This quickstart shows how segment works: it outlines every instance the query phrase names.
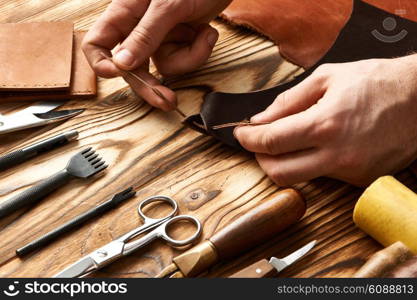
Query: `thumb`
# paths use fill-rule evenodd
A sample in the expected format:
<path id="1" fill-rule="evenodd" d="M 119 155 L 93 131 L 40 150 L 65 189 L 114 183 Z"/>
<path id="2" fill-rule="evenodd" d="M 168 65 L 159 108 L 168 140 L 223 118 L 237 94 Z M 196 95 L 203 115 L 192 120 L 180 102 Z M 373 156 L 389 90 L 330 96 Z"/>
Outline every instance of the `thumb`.
<path id="1" fill-rule="evenodd" d="M 132 70 L 137 68 L 145 62 L 158 48 L 171 29 L 185 18 L 187 9 L 184 8 L 181 1 L 162 1 L 152 0 L 147 10 L 136 27 L 132 30 L 128 36 L 121 44 L 114 56 L 114 63 L 120 68 L 126 70 Z"/>

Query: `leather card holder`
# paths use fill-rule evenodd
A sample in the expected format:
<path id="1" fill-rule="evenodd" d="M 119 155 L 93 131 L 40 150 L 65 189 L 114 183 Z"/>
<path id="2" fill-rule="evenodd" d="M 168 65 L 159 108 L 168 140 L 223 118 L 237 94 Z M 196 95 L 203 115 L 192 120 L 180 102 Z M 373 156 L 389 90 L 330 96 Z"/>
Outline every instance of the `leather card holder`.
<path id="1" fill-rule="evenodd" d="M 73 22 L 42 22 L 40 23 L 0 24 L 0 38 L 4 38 L 0 43 L 0 102 L 24 101 L 53 100 L 94 97 L 97 93 L 97 77 L 88 62 L 80 46 L 86 32 L 73 30 Z M 11 47 L 14 43 L 17 47 Z"/>
<path id="2" fill-rule="evenodd" d="M 0 25 L 0 91 L 29 91 L 52 90 L 64 90 L 70 88 L 73 41 L 73 24 L 70 22 L 41 22 L 39 23 L 8 23 Z"/>

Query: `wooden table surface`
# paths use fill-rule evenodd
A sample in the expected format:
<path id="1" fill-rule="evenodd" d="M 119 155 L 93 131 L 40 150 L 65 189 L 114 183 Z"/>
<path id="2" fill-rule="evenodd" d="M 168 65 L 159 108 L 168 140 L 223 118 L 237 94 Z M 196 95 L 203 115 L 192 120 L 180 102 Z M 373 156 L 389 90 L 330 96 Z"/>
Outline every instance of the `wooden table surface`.
<path id="1" fill-rule="evenodd" d="M 209 237 L 217 230 L 261 201 L 274 196 L 280 190 L 265 175 L 251 156 L 225 146 L 182 125 L 181 121 L 175 113 L 165 113 L 151 107 L 133 95 L 122 78 L 99 80 L 99 96 L 95 100 L 71 100 L 65 107 L 81 107 L 87 109 L 84 113 L 64 123 L 2 136 L 0 142 L 0 154 L 69 129 L 81 131 L 79 140 L 29 161 L 0 174 L 0 201 L 17 194 L 64 167 L 71 155 L 88 146 L 93 146 L 110 165 L 105 175 L 85 181 L 75 180 L 32 207 L 26 208 L 0 221 L 0 277 L 48 277 L 90 252 L 140 224 L 136 210 L 138 202 L 146 197 L 158 194 L 170 195 L 179 202 L 180 212 L 197 216 L 203 224 L 203 239 Z M 259 259 L 272 256 L 284 256 L 315 238 L 319 244 L 301 261 L 281 273 L 281 277 L 347 277 L 357 270 L 368 256 L 382 247 L 356 227 L 352 221 L 352 209 L 362 190 L 324 177 L 313 181 L 296 185 L 306 198 L 308 207 L 307 213 L 299 223 L 253 250 L 235 259 L 216 265 L 204 276 L 217 277 L 225 276 Z M 214 22 L 222 34 L 210 60 L 196 72 L 167 80 L 167 84 L 176 90 L 179 98 L 179 107 L 188 114 L 197 113 L 202 102 L 202 96 L 211 90 L 241 92 L 269 87 L 279 82 L 290 79 L 301 70 L 283 60 L 271 42 L 251 32 L 230 27 L 220 22 Z M 88 30 L 110 1 L 86 0 L 44 0 L 40 1 L 20 0 L 1 0 L 0 5 L 0 22 L 18 22 L 72 20 L 77 30 Z M 113 194 L 132 185 L 138 190 L 137 197 L 129 200 L 116 209 L 64 236 L 45 248 L 23 259 L 14 256 L 17 248 L 103 201 Z M 147 247 L 95 273 L 99 277 L 152 277 L 171 262 L 172 257 L 182 252 L 157 241 Z M 417 181 L 407 169 L 396 176 L 413 190 L 417 190 Z M 28 104 L 0 104 L 0 112 L 4 113 Z M 190 228 L 177 228 L 177 234 L 184 234 Z M 189 196 L 198 193 L 197 200 Z"/>

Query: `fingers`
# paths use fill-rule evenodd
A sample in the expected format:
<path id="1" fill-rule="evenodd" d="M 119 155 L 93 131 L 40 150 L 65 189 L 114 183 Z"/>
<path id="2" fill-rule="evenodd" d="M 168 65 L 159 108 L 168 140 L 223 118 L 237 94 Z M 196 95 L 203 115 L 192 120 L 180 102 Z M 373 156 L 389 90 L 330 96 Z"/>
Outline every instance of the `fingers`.
<path id="1" fill-rule="evenodd" d="M 178 24 L 166 35 L 164 40 L 161 46 L 165 44 L 175 43 L 179 44 L 186 43 L 190 43 L 195 39 L 197 31 L 192 27 L 186 24 Z"/>
<path id="2" fill-rule="evenodd" d="M 183 2 L 174 0 L 169 1 L 161 0 L 152 0 L 150 3 L 148 8 L 136 27 L 132 30 L 126 39 L 122 43 L 119 50 L 114 56 L 114 61 L 117 65 L 119 67 L 126 70 L 131 70 L 135 69 L 139 66 L 155 52 L 166 36 L 176 24 L 180 23 L 186 16 L 189 9 L 183 5 Z"/>
<path id="3" fill-rule="evenodd" d="M 320 75 L 317 73 L 313 73 L 313 74 L 294 87 L 280 94 L 270 106 L 264 111 L 250 118 L 252 122 L 271 122 L 284 117 L 304 111 L 316 103 L 322 98 L 326 90 L 325 77 Z"/>
<path id="4" fill-rule="evenodd" d="M 317 141 L 315 137 L 315 132 L 314 128 L 318 118 L 317 108 L 311 108 L 303 112 L 280 119 L 270 124 L 254 126 L 240 126 L 235 129 L 234 134 L 237 139 L 244 148 L 251 152 L 275 155 L 301 150 L 313 147 L 316 145 Z"/>
<path id="5" fill-rule="evenodd" d="M 326 175 L 329 168 L 331 168 L 328 156 L 325 151 L 315 148 L 307 150 L 277 156 L 273 156 L 265 154 L 256 154 L 256 158 L 260 166 L 271 179 L 279 186 L 287 186 L 306 181 L 322 176 Z"/>
<path id="6" fill-rule="evenodd" d="M 160 83 L 160 81 L 149 73 L 147 63 L 136 70 L 131 72 L 137 75 L 143 80 L 147 82 L 152 88 L 143 83 L 136 78 L 127 74 L 126 73 L 123 77 L 127 83 L 131 86 L 132 90 L 138 95 L 145 99 L 149 104 L 153 106 L 161 109 L 165 111 L 169 111 L 173 110 L 176 106 L 176 96 L 174 92 Z M 154 88 L 158 90 L 164 97 L 165 99 L 161 98 L 161 97 L 151 89 Z"/>
<path id="7" fill-rule="evenodd" d="M 102 52 L 109 56 L 111 56 L 110 52 L 119 42 L 124 40 L 132 29 L 137 25 L 139 18 L 141 18 L 145 12 L 148 6 L 148 1 L 114 0 L 107 8 L 105 12 L 101 15 L 88 32 L 84 38 L 82 48 L 90 64 L 99 77 L 113 77 L 118 75 L 117 68 L 110 62 L 102 57 Z"/>
<path id="8" fill-rule="evenodd" d="M 199 27 L 195 33 L 195 36 L 191 43 L 178 43 L 177 41 L 163 44 L 153 57 L 153 60 L 159 72 L 167 76 L 189 72 L 203 65 L 208 59 L 219 36 L 217 30 L 206 24 L 204 24 Z"/>

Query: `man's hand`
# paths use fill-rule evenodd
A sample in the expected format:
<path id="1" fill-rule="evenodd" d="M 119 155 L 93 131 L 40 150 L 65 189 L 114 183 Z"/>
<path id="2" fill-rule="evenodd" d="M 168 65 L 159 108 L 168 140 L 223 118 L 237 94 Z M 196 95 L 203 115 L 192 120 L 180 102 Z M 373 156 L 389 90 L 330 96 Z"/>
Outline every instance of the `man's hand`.
<path id="1" fill-rule="evenodd" d="M 237 127 L 234 134 L 243 147 L 256 154 L 257 160 L 266 173 L 279 185 L 289 185 L 322 176 L 326 176 L 342 180 L 360 186 L 367 185 L 379 176 L 393 173 L 405 167 L 417 157 L 417 54 L 397 59 L 376 59 L 351 63 L 322 65 L 312 75 L 297 86 L 278 96 L 274 103 L 263 112 L 253 117 L 252 122 L 273 122 L 267 125 Z"/>
<path id="2" fill-rule="evenodd" d="M 83 42 L 83 49 L 90 64 L 97 74 L 102 77 L 111 77 L 120 76 L 118 68 L 133 71 L 160 91 L 171 103 L 170 106 L 142 84 L 130 78 L 125 78 L 135 91 L 153 105 L 166 110 L 171 110 L 176 103 L 176 98 L 173 92 L 159 83 L 148 71 L 149 65 L 150 56 L 161 74 L 170 75 L 188 72 L 200 66 L 207 60 L 218 37 L 218 32 L 207 23 L 220 13 L 232 0 L 113 0 L 106 10 L 99 18 L 87 34 Z M 110 51 L 114 49 L 114 62 L 117 66 L 103 57 L 101 53 L 111 56 Z"/>

